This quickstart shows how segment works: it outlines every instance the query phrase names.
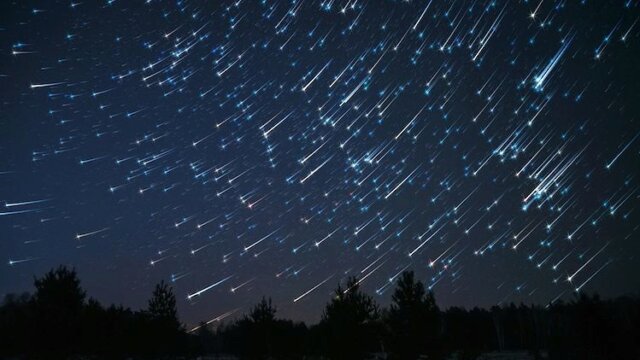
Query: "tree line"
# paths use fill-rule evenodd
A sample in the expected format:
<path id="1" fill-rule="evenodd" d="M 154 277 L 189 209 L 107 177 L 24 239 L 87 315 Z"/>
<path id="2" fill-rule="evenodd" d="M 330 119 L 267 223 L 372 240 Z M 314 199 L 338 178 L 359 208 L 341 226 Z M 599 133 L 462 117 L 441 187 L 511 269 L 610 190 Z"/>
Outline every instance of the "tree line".
<path id="1" fill-rule="evenodd" d="M 34 359 L 131 359 L 194 358 L 200 356 L 231 356 L 244 359 L 360 359 L 376 357 L 394 359 L 477 359 L 482 353 L 511 350 L 526 351 L 534 358 L 567 359 L 640 359 L 640 300 L 636 297 L 624 297 L 604 301 L 596 295 L 578 294 L 569 302 L 559 301 L 545 306 L 513 304 L 486 309 L 476 308 L 469 310 L 457 307 L 442 310 L 438 308 L 433 292 L 427 291 L 421 281 L 416 280 L 413 272 L 407 270 L 399 276 L 389 307 L 385 309 L 378 306 L 372 297 L 361 290 L 357 278 L 349 278 L 344 287 L 338 286 L 324 309 L 319 323 L 311 325 L 280 318 L 270 299 L 264 297 L 248 313 L 229 323 L 210 325 L 203 323 L 194 331 L 188 332 L 179 321 L 173 289 L 164 282 L 157 284 L 146 309 L 137 311 L 114 305 L 105 307 L 95 300 L 86 296 L 75 270 L 61 266 L 34 280 L 35 292 L 31 295 L 6 295 L 0 310 L 0 357 Z"/>

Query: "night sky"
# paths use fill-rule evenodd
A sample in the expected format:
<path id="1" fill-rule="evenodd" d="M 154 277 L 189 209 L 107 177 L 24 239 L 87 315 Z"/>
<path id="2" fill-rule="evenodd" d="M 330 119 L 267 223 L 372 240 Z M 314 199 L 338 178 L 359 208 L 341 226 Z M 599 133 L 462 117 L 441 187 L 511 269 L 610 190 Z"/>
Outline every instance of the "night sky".
<path id="1" fill-rule="evenodd" d="M 439 306 L 487 306 L 517 302 L 545 304 L 574 296 L 575 291 L 597 292 L 608 298 L 640 291 L 640 23 L 640 1 L 494 1 L 490 0 L 424 1 L 303 0 L 287 1 L 101 1 L 2 1 L 0 15 L 0 294 L 32 291 L 33 278 L 60 264 L 75 266 L 89 295 L 103 302 L 143 308 L 156 282 L 169 281 L 177 294 L 180 318 L 189 325 L 239 316 L 264 295 L 271 296 L 282 317 L 315 322 L 336 285 L 356 275 L 363 289 L 386 306 L 398 274 L 409 268 L 435 292 Z"/>

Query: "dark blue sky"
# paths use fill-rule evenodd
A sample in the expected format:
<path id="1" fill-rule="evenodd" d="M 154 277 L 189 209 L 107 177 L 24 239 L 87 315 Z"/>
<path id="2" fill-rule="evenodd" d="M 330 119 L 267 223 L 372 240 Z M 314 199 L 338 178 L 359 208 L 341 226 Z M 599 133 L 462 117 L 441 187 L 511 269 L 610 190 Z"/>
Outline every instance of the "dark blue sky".
<path id="1" fill-rule="evenodd" d="M 362 287 L 384 305 L 388 302 L 396 274 L 410 268 L 435 292 L 440 306 L 488 306 L 510 302 L 544 303 L 570 298 L 576 289 L 611 296 L 639 291 L 638 242 L 640 179 L 640 3 L 636 1 L 381 1 L 343 0 L 241 1 L 233 2 L 192 1 L 3 2 L 0 14 L 0 256 L 0 293 L 30 291 L 33 278 L 60 264 L 75 266 L 89 294 L 104 302 L 142 308 L 158 280 L 171 281 L 178 296 L 180 317 L 188 324 L 240 314 L 263 295 L 272 296 L 282 316 L 316 322 L 334 287 L 350 276 L 360 277 Z"/>

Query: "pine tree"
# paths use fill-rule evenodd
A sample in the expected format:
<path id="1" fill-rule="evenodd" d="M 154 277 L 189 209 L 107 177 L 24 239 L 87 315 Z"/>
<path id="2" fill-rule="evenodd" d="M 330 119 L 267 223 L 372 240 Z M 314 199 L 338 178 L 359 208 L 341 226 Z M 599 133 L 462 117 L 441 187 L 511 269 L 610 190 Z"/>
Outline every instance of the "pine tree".
<path id="1" fill-rule="evenodd" d="M 356 278 L 349 278 L 345 290 L 339 285 L 332 300 L 326 306 L 320 325 L 324 328 L 327 344 L 327 349 L 331 358 L 342 359 L 355 359 L 364 358 L 367 353 L 378 351 L 377 329 L 379 317 L 378 307 L 370 296 L 361 291 Z"/>
<path id="2" fill-rule="evenodd" d="M 412 271 L 404 271 L 400 277 L 393 295 L 388 317 L 389 335 L 390 333 L 389 346 L 390 350 L 395 358 L 404 359 L 415 359 L 421 354 L 429 355 L 431 359 L 437 355 L 438 335 L 438 315 L 439 311 L 436 305 L 434 296 L 432 292 L 426 292 L 424 286 L 421 281 L 416 282 Z"/>
<path id="3" fill-rule="evenodd" d="M 173 325 L 177 330 L 179 327 L 176 304 L 176 299 L 171 287 L 162 280 L 155 288 L 153 292 L 152 297 L 149 301 L 148 306 L 148 314 L 152 320 L 162 322 L 168 325 Z"/>
<path id="4" fill-rule="evenodd" d="M 43 277 L 34 281 L 36 291 L 33 298 L 34 315 L 37 320 L 33 338 L 38 340 L 38 345 L 29 349 L 49 358 L 64 358 L 78 351 L 78 340 L 82 332 L 82 313 L 85 302 L 86 294 L 80 285 L 80 281 L 75 271 L 62 266 L 49 272 Z"/>
<path id="5" fill-rule="evenodd" d="M 249 314 L 249 318 L 252 322 L 257 324 L 268 323 L 275 321 L 276 308 L 272 304 L 271 297 L 267 300 L 264 296 L 261 301 L 253 307 Z"/>
<path id="6" fill-rule="evenodd" d="M 146 346 L 150 349 L 155 349 L 150 356 L 165 356 L 176 355 L 179 350 L 183 345 L 184 339 L 181 326 L 177 316 L 176 301 L 172 288 L 163 281 L 156 285 L 148 305 L 147 315 L 150 321 L 149 326 L 149 336 L 146 340 L 151 342 Z"/>

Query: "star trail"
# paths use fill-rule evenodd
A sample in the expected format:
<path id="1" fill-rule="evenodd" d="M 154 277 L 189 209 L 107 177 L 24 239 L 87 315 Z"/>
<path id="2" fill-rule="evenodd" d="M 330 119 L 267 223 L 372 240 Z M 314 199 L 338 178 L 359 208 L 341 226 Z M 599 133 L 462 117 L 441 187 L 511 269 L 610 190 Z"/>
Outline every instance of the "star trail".
<path id="1" fill-rule="evenodd" d="M 500 1 L 494 0 L 420 1 L 306 0 L 282 1 L 107 1 L 92 2 L 38 1 L 3 1 L 0 19 L 0 216 L 1 292 L 6 293 L 29 290 L 33 277 L 60 263 L 75 266 L 89 292 L 102 301 L 143 306 L 156 281 L 170 281 L 179 299 L 180 316 L 186 323 L 215 322 L 241 312 L 265 295 L 272 297 L 282 315 L 315 322 L 335 286 L 356 275 L 363 289 L 385 305 L 395 280 L 403 270 L 412 269 L 436 295 L 439 305 L 488 306 L 513 302 L 549 304 L 583 290 L 611 296 L 638 291 L 640 168 L 640 1 Z"/>

